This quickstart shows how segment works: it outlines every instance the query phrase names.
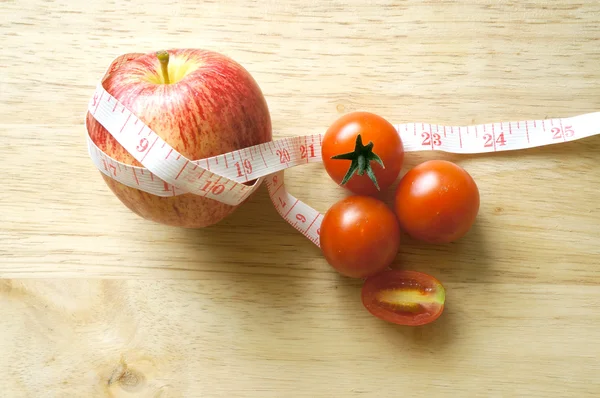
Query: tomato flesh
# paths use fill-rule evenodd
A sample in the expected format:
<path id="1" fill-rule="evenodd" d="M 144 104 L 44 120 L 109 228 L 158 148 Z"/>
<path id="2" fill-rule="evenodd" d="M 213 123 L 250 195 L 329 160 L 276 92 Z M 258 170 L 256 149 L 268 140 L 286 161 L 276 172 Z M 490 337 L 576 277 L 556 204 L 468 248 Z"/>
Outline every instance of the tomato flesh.
<path id="1" fill-rule="evenodd" d="M 437 279 L 429 275 L 415 271 L 395 270 L 388 270 L 368 278 L 362 288 L 361 296 L 364 307 L 373 315 L 380 319 L 397 324 L 415 326 L 422 325 L 432 322 L 438 318 L 444 310 L 445 300 L 445 289 Z"/>

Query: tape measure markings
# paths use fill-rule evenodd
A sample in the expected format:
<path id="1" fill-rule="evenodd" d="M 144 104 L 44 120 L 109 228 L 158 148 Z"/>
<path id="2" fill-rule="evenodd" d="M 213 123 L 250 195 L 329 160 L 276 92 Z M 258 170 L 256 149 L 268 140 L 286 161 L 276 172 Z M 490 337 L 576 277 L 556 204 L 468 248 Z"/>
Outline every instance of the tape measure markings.
<path id="1" fill-rule="evenodd" d="M 296 198 L 287 191 L 284 186 L 283 171 L 279 171 L 273 175 L 268 177 L 265 183 L 271 200 L 277 212 L 292 226 L 319 247 L 319 234 L 322 214 L 310 206 Z"/>
<path id="2" fill-rule="evenodd" d="M 287 141 L 287 145 L 283 145 L 280 139 L 266 144 L 271 150 L 267 153 L 267 157 L 270 152 L 275 159 L 266 159 L 262 148 L 265 144 L 254 147 L 254 151 L 259 151 L 264 167 L 254 168 L 252 163 L 247 164 L 242 167 L 243 163 L 243 156 L 237 155 L 242 159 L 242 163 L 237 162 L 235 167 L 244 172 L 240 175 L 244 177 L 242 181 L 246 182 L 252 178 L 259 178 L 267 174 L 266 171 L 279 170 L 291 167 L 297 165 L 298 158 L 305 158 L 306 162 L 315 161 L 321 161 L 320 154 L 320 148 L 316 147 L 315 142 L 316 137 L 314 135 L 298 136 L 307 144 L 309 137 L 311 140 L 311 146 L 305 145 L 300 145 L 298 151 L 298 142 L 289 144 L 290 138 L 285 138 L 282 140 Z M 412 124 L 413 135 L 418 140 L 411 140 L 404 136 L 405 148 L 407 152 L 426 149 L 453 152 L 460 152 L 451 148 L 456 145 L 451 141 L 447 140 L 449 134 L 445 134 L 444 141 L 433 133 L 433 128 L 428 125 L 429 129 L 421 128 L 421 136 L 417 137 L 416 123 Z M 211 160 L 215 162 L 212 169 L 216 168 L 219 170 L 205 178 L 203 169 L 198 177 L 202 179 L 204 194 L 209 187 L 208 182 L 208 178 L 214 177 L 214 173 L 223 174 L 228 174 L 227 178 L 239 181 L 240 173 L 237 175 L 227 172 L 230 166 L 225 155 L 219 155 L 215 157 L 206 159 L 206 170 L 211 171 Z M 554 140 L 560 140 L 564 142 L 571 140 L 586 137 L 597 133 L 587 128 L 582 134 L 576 135 L 576 131 L 573 126 L 577 123 L 571 123 L 563 128 L 563 120 L 558 118 L 558 123 L 560 127 L 555 127 L 551 130 Z M 503 135 L 506 131 L 501 122 L 499 125 L 499 132 L 497 132 L 494 123 L 492 135 L 487 136 L 484 134 L 485 141 L 482 146 L 490 149 L 475 151 L 471 150 L 463 151 L 467 153 L 471 152 L 498 151 L 498 145 L 507 146 L 507 138 Z M 148 145 L 148 149 L 140 160 L 143 162 L 159 140 L 157 135 L 151 145 L 146 138 L 141 139 L 137 145 L 138 150 L 142 150 Z M 537 128 L 537 120 L 524 122 L 524 136 L 531 147 L 531 133 L 529 127 L 532 123 Z M 513 128 L 514 122 L 509 122 L 509 135 L 517 137 L 523 132 L 520 121 L 516 123 L 516 131 L 513 135 Z M 95 106 L 92 112 L 97 111 L 105 92 L 104 91 L 93 97 L 98 99 L 93 101 Z M 577 118 L 585 117 L 590 118 L 594 121 L 598 121 L 599 118 L 597 113 L 593 114 L 583 115 L 571 118 L 571 121 L 577 122 Z M 468 134 L 470 128 L 475 129 L 475 138 L 479 140 L 478 130 L 479 126 L 464 126 Z M 184 162 L 174 177 L 177 181 L 182 172 L 188 166 Z M 124 164 L 110 159 L 110 168 L 118 167 L 120 169 Z M 463 149 L 462 135 L 461 130 L 464 127 L 458 127 L 459 133 L 459 139 L 458 148 Z M 544 145 L 549 144 L 543 136 L 538 142 L 534 142 L 534 146 Z M 508 146 L 506 150 L 520 149 L 524 143 L 519 143 L 521 144 Z M 397 125 L 396 129 L 401 132 L 403 127 L 405 131 L 409 130 L 409 125 Z M 138 134 L 139 135 L 146 128 L 149 136 L 153 133 L 147 126 L 143 125 Z M 293 156 L 288 161 L 288 155 L 291 151 L 294 155 L 294 165 L 289 164 Z M 168 160 L 172 153 L 173 149 L 169 147 L 169 151 L 165 156 L 165 160 Z M 192 172 L 197 169 L 201 161 L 193 161 L 194 165 Z M 220 167 L 219 156 L 223 156 L 223 161 L 226 167 Z M 276 160 L 278 154 L 280 167 L 268 165 L 277 164 Z M 541 132 L 546 132 L 545 122 L 542 122 L 542 127 Z M 137 186 L 145 185 L 140 182 L 138 178 L 135 178 Z M 450 125 L 450 134 L 454 135 L 454 127 Z M 125 122 L 119 131 L 122 133 L 126 124 Z M 486 125 L 480 125 L 486 133 L 487 131 Z M 167 143 L 163 142 L 161 147 L 166 149 Z M 131 112 L 127 117 L 126 122 L 132 117 Z M 134 125 L 138 124 L 139 119 L 135 118 Z M 181 159 L 182 155 L 177 153 L 177 159 Z M 553 126 L 555 121 L 551 118 L 550 122 Z M 439 125 L 436 125 L 436 132 L 440 129 Z M 319 143 L 323 139 L 319 133 Z M 275 153 L 271 148 L 271 145 L 276 148 Z M 104 162 L 109 161 L 109 157 L 105 157 Z M 231 153 L 232 159 L 236 159 L 235 155 Z M 447 130 L 447 126 L 442 126 L 443 130 Z M 114 171 L 110 177 L 116 177 Z M 106 165 L 104 171 L 109 172 Z M 110 97 L 108 97 L 107 102 L 111 102 Z M 251 175 L 249 174 L 250 168 L 252 168 Z M 216 188 L 215 193 L 221 190 Z M 94 144 L 94 149 L 99 150 Z M 236 187 L 233 185 L 230 191 Z M 186 190 L 179 189 L 180 191 L 185 192 Z M 284 166 L 281 166 L 282 159 Z M 534 131 L 539 133 L 539 129 Z M 151 173 L 151 178 L 153 181 L 153 176 Z M 151 191 L 155 194 L 155 189 Z M 420 143 L 417 141 L 422 138 Z M 140 169 L 143 174 L 143 168 Z M 165 188 L 164 191 L 169 190 Z"/>
<path id="3" fill-rule="evenodd" d="M 128 186 L 159 196 L 175 196 L 187 193 L 199 195 L 232 205 L 240 204 L 265 181 L 272 202 L 277 212 L 291 225 L 318 246 L 322 214 L 287 192 L 285 186 L 283 170 L 310 162 L 321 162 L 322 133 L 284 138 L 204 159 L 190 160 L 171 147 L 135 115 L 104 89 L 102 85 L 107 76 L 127 61 L 135 58 L 137 54 L 127 54 L 113 61 L 88 104 L 88 111 L 143 167 L 128 165 L 108 156 L 97 147 L 87 133 L 88 154 L 100 172 Z M 470 126 L 449 126 L 426 123 L 407 123 L 394 125 L 402 140 L 406 152 L 429 150 L 460 154 L 495 152 L 522 149 L 576 140 L 600 133 L 600 112 L 595 112 L 572 117 L 524 121 L 488 123 Z M 260 154 L 260 161 L 253 154 Z M 231 162 L 226 158 L 231 155 Z M 251 185 L 246 184 L 254 179 Z"/>
<path id="4" fill-rule="evenodd" d="M 396 129 L 400 132 L 407 152 L 421 150 L 439 150 L 454 153 L 479 153 L 521 149 L 570 141 L 597 134 L 596 127 L 600 121 L 600 116 L 597 112 L 566 118 L 557 118 L 539 121 L 537 120 L 521 122 L 493 123 L 470 126 L 454 126 L 442 127 L 446 132 L 445 137 L 438 133 L 440 126 L 436 126 L 436 134 L 429 126 L 411 122 L 407 125 L 396 125 Z M 412 134 L 402 134 L 402 131 L 412 131 Z M 468 133 L 474 129 L 474 137 Z M 454 130 L 458 129 L 458 140 Z M 462 134 L 464 129 L 467 134 Z M 479 134 L 481 129 L 484 134 Z"/>
<path id="5" fill-rule="evenodd" d="M 218 195 L 221 189 L 216 187 L 214 192 L 206 191 L 210 186 L 208 178 L 214 178 L 214 174 L 227 174 L 227 178 L 240 181 L 237 177 L 244 177 L 242 181 L 246 182 L 252 178 L 259 178 L 267 174 L 266 171 L 279 170 L 291 167 L 297 165 L 297 158 L 305 158 L 306 162 L 310 162 L 311 158 L 315 161 L 321 160 L 317 153 L 320 153 L 320 148 L 314 148 L 315 135 L 311 136 L 299 136 L 306 144 L 311 137 L 311 143 L 310 152 L 307 144 L 296 149 L 298 147 L 297 142 L 290 144 L 290 138 L 286 138 L 268 143 L 271 155 L 279 155 L 279 164 L 284 164 L 284 166 L 277 167 L 269 166 L 269 164 L 278 164 L 272 159 L 266 160 L 261 145 L 258 148 L 265 167 L 254 168 L 251 163 L 243 165 L 243 157 L 239 155 L 238 150 L 238 157 L 242 158 L 242 163 L 236 163 L 236 168 L 244 173 L 233 175 L 226 171 L 230 166 L 227 161 L 226 156 L 220 155 L 213 158 L 206 159 L 207 164 L 206 169 L 211 170 L 211 160 L 213 160 L 218 171 L 216 170 L 208 176 L 197 176 L 202 179 L 200 186 L 196 190 L 204 188 L 203 194 L 214 196 Z M 416 139 L 412 141 L 405 136 L 403 140 L 405 143 L 405 150 L 409 152 L 411 151 L 428 149 L 452 152 L 462 152 L 455 149 L 456 145 L 452 138 L 448 142 L 448 134 L 444 134 L 444 141 L 441 140 L 441 136 L 437 133 L 433 133 L 433 127 L 429 124 L 427 125 L 428 129 L 421 123 L 421 134 L 419 138 L 417 135 L 417 123 L 397 125 L 396 130 L 401 132 L 403 126 L 405 131 L 409 131 L 409 125 L 412 125 L 413 135 Z M 461 129 L 464 127 L 458 127 L 459 135 L 458 148 L 463 150 L 464 153 L 474 153 L 497 151 L 499 150 L 498 145 L 507 147 L 502 149 L 509 150 L 518 149 L 524 146 L 520 143 L 508 146 L 504 133 L 504 128 L 503 123 L 499 123 L 499 134 L 497 134 L 495 124 L 491 124 L 493 130 L 491 135 L 484 135 L 485 142 L 483 144 L 483 148 L 490 148 L 481 150 L 464 149 Z M 564 142 L 575 139 L 594 134 L 595 132 L 584 133 L 581 137 L 576 137 L 575 132 L 571 124 L 563 127 L 562 119 L 557 119 L 560 126 L 552 129 L 553 139 L 560 139 Z M 96 93 L 92 101 L 94 106 L 92 112 L 95 116 L 105 96 L 106 96 L 106 103 L 114 102 L 113 110 L 118 108 L 118 102 L 103 90 L 100 90 L 100 94 Z M 144 152 L 144 156 L 138 161 L 143 162 L 152 151 L 156 143 L 161 139 L 156 135 L 152 144 L 148 144 L 149 142 L 147 138 L 142 138 L 136 146 L 137 149 Z M 531 122 L 537 129 L 537 121 L 525 121 L 525 136 L 528 144 L 531 145 L 531 136 L 529 126 Z M 522 133 L 521 122 L 519 121 L 516 126 L 516 134 L 513 135 L 513 122 L 508 123 L 510 135 L 517 137 Z M 127 124 L 132 117 L 132 113 L 128 111 L 126 119 L 119 130 L 119 135 L 123 133 Z M 183 163 L 173 180 L 178 180 L 180 175 L 187 168 L 187 163 Z M 168 146 L 163 140 L 161 148 L 169 147 L 169 150 L 165 156 L 165 160 L 168 160 L 174 149 Z M 154 132 L 142 123 L 142 127 L 138 133 L 138 135 L 146 129 L 149 138 Z M 475 129 L 475 138 L 479 140 L 479 135 L 477 130 L 479 126 L 466 126 L 467 134 L 470 127 Z M 225 171 L 219 164 L 218 156 L 223 156 L 225 164 Z M 545 145 L 549 143 L 544 139 L 540 142 L 535 142 L 533 146 Z M 194 161 L 193 172 L 198 168 L 199 161 Z M 545 122 L 542 121 L 542 132 L 546 132 Z M 143 185 L 135 175 L 136 185 Z M 450 125 L 450 133 L 454 136 L 454 127 Z M 487 124 L 482 124 L 483 130 L 487 132 Z M 138 125 L 139 119 L 135 118 L 133 125 Z M 477 144 L 469 144 L 469 148 L 477 147 Z M 177 160 L 181 159 L 182 155 L 177 153 Z M 591 114 L 597 120 L 599 114 Z M 123 163 L 115 163 L 119 169 Z M 319 144 L 322 140 L 322 136 L 319 133 Z M 550 120 L 552 127 L 554 124 L 554 118 Z M 440 126 L 436 124 L 436 131 L 439 131 Z M 122 114 L 125 114 L 125 107 L 122 107 Z M 290 164 L 293 156 L 294 158 L 294 164 Z M 448 126 L 442 126 L 445 132 Z M 275 154 L 271 148 L 271 144 L 275 149 Z M 231 153 L 232 159 L 235 159 L 235 155 Z M 180 188 L 180 191 L 187 191 Z M 116 167 L 111 163 L 111 167 Z M 168 181 L 168 177 L 163 179 Z M 173 186 L 173 181 L 169 181 Z M 234 190 L 234 185 L 230 190 Z M 254 147 L 255 152 L 258 149 Z M 294 156 L 289 154 L 292 152 Z M 253 174 L 249 176 L 249 172 Z M 114 172 L 112 177 L 115 177 Z M 418 141 L 422 139 L 420 143 Z"/>
<path id="6" fill-rule="evenodd" d="M 108 94 L 103 88 L 99 88 L 100 95 L 94 95 L 92 114 L 134 158 L 163 180 L 185 191 L 202 194 L 208 197 L 217 198 L 223 191 L 220 185 L 214 185 L 214 179 L 220 177 L 212 171 L 206 175 L 197 173 L 194 167 L 187 167 L 191 162 L 171 147 L 147 126 L 142 126 L 142 132 L 145 127 L 152 140 L 151 144 L 147 137 L 139 139 L 132 137 L 131 122 L 132 117 L 140 122 L 134 124 L 142 123 L 130 111 L 124 112 L 113 112 L 119 105 L 118 101 Z M 243 184 L 239 184 L 239 188 L 235 186 L 229 191 L 238 195 L 228 195 L 222 200 L 229 204 L 239 204 L 247 194 L 241 194 Z M 211 160 L 215 161 L 215 165 L 219 168 L 218 157 L 207 159 L 207 170 L 211 170 Z M 244 182 L 249 179 L 250 175 L 246 173 Z M 114 103 L 111 109 L 107 106 Z M 136 186 L 140 181 L 136 179 Z M 221 169 L 219 174 L 224 174 Z M 157 146 L 156 142 L 162 144 Z"/>

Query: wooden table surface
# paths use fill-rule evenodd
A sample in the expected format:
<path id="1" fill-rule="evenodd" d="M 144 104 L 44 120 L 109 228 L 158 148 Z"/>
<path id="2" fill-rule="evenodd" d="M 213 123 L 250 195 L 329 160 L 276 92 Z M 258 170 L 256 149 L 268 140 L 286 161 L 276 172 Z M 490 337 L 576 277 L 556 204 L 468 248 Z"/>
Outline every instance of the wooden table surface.
<path id="1" fill-rule="evenodd" d="M 111 194 L 87 155 L 83 117 L 96 83 L 113 58 L 127 52 L 147 52 L 176 47 L 216 49 L 242 63 L 258 81 L 271 109 L 275 137 L 321 132 L 340 115 L 357 109 L 376 112 L 396 123 L 416 121 L 455 125 L 571 116 L 600 110 L 600 32 L 597 1 L 358 1 L 172 1 L 88 2 L 69 0 L 10 0 L 1 2 L 0 101 L 0 169 L 3 175 L 0 210 L 0 384 L 3 397 L 348 397 L 600 397 L 600 160 L 600 137 L 516 152 L 466 156 L 426 152 L 407 154 L 405 170 L 428 158 L 451 159 L 466 168 L 479 184 L 482 203 L 477 222 L 469 234 L 456 244 L 436 246 L 417 243 L 404 236 L 395 267 L 415 269 L 437 276 L 447 288 L 447 309 L 438 321 L 420 328 L 397 327 L 370 316 L 359 303 L 361 281 L 341 277 L 326 264 L 317 247 L 284 222 L 273 208 L 264 187 L 231 217 L 206 230 L 186 230 L 150 223 L 131 213 Z M 290 191 L 322 212 L 346 194 L 329 180 L 320 163 L 286 171 Z"/>

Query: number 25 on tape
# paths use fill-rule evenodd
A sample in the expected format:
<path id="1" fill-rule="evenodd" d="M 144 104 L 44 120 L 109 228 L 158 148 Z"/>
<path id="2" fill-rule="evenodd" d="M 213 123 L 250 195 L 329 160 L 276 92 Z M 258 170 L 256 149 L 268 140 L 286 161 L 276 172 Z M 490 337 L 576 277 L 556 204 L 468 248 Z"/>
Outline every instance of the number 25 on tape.
<path id="1" fill-rule="evenodd" d="M 557 127 L 552 128 L 551 131 L 553 135 L 553 139 L 558 140 L 564 139 L 565 138 L 569 138 L 574 136 L 574 131 L 571 126 L 565 126 L 564 131 Z"/>

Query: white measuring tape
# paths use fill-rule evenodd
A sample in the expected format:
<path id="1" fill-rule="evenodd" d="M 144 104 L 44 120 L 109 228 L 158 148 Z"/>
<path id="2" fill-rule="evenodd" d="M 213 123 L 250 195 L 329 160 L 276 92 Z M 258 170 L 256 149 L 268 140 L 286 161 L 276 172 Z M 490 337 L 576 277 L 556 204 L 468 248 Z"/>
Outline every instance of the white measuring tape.
<path id="1" fill-rule="evenodd" d="M 321 134 L 301 136 L 277 140 L 204 159 L 194 160 L 187 159 L 163 140 L 142 121 L 105 90 L 101 81 L 88 105 L 88 111 L 143 167 L 132 166 L 115 160 L 99 149 L 87 133 L 88 150 L 92 161 L 101 172 L 122 184 L 159 196 L 174 196 L 191 193 L 213 199 L 231 205 L 241 204 L 264 181 L 276 210 L 286 221 L 319 247 L 319 230 L 323 215 L 287 192 L 284 185 L 284 169 L 312 162 L 321 162 Z M 560 118 L 483 124 L 470 126 L 445 126 L 422 123 L 411 123 L 394 125 L 400 135 L 406 152 L 433 150 L 462 154 L 493 152 L 524 149 L 582 139 L 600 133 L 600 111 L 567 118 Z M 136 54 L 126 54 L 114 60 L 106 74 L 109 74 L 125 62 L 134 58 Z M 243 184 L 256 179 L 253 185 Z"/>

